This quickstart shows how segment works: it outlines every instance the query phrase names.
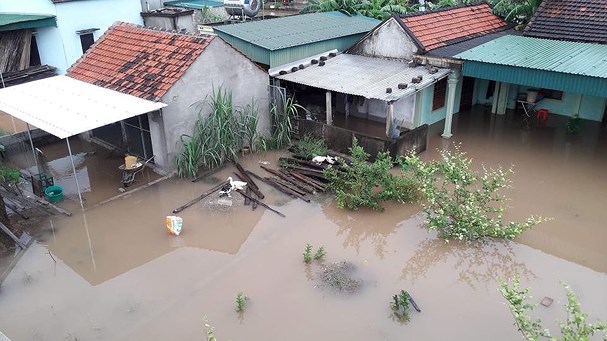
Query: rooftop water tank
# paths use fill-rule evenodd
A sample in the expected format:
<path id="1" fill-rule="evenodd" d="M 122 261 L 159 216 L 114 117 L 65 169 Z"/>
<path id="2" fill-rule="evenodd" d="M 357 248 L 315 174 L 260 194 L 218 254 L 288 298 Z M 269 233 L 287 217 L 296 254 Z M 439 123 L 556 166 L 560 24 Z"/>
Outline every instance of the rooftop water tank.
<path id="1" fill-rule="evenodd" d="M 229 15 L 234 16 L 241 16 L 254 17 L 258 13 L 260 9 L 262 4 L 261 0 L 224 0 L 224 8 Z"/>

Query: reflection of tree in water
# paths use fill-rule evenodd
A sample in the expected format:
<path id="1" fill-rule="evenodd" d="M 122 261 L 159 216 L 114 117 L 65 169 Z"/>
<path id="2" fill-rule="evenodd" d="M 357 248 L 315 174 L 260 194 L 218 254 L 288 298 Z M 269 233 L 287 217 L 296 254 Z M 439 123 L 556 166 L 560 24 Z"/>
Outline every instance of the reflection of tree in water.
<path id="1" fill-rule="evenodd" d="M 343 248 L 354 247 L 358 254 L 361 243 L 369 240 L 374 247 L 375 254 L 381 259 L 383 259 L 387 245 L 387 237 L 394 232 L 398 226 L 398 223 L 409 218 L 414 213 L 418 211 L 418 208 L 412 205 L 405 205 L 386 203 L 384 212 L 374 211 L 369 209 L 361 208 L 357 211 L 353 211 L 337 208 L 332 198 L 328 198 L 322 205 L 325 216 L 332 221 L 338 226 L 337 236 L 345 236 L 343 243 Z"/>
<path id="2" fill-rule="evenodd" d="M 454 262 L 453 268 L 459 272 L 459 281 L 463 282 L 474 288 L 476 283 L 487 283 L 516 276 L 528 279 L 537 277 L 527 267 L 524 263 L 516 261 L 516 256 L 509 241 L 493 240 L 470 242 L 451 242 L 447 244 L 444 240 L 436 238 L 422 241 L 419 245 L 416 252 L 408 261 L 402 272 L 401 279 L 415 280 L 426 275 L 429 270 L 439 263 Z"/>

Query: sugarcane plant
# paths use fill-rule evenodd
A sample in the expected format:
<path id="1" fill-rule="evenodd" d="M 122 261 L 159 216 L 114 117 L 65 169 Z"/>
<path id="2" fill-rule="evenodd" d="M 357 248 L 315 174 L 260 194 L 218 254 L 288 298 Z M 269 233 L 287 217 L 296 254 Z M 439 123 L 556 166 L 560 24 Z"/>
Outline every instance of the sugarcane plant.
<path id="1" fill-rule="evenodd" d="M 198 118 L 194 125 L 192 135 L 182 135 L 180 139 L 181 143 L 181 152 L 177 157 L 176 161 L 178 173 L 181 177 L 195 177 L 200 168 L 209 169 L 221 165 L 227 160 L 237 160 L 238 152 L 243 145 L 243 141 L 247 142 L 250 148 L 254 148 L 257 137 L 258 113 L 258 106 L 254 99 L 246 106 L 239 108 L 233 106 L 232 92 L 220 86 L 213 89 L 210 96 L 201 101 L 197 102 L 194 106 L 198 114 Z M 206 108 L 210 108 L 210 114 L 204 115 Z"/>

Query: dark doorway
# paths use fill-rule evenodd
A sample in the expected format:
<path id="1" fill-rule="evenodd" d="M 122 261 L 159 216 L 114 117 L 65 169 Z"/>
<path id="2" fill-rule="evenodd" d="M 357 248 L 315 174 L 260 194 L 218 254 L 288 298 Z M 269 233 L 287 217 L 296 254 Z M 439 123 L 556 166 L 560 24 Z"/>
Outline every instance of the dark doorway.
<path id="1" fill-rule="evenodd" d="M 92 135 L 97 138 L 117 148 L 121 153 L 135 155 L 143 159 L 149 159 L 153 154 L 150 130 L 149 129 L 149 123 L 147 114 L 133 117 L 126 120 L 101 127 L 93 130 Z"/>
<path id="2" fill-rule="evenodd" d="M 472 107 L 474 99 L 473 96 L 474 92 L 475 78 L 469 77 L 464 77 L 463 80 L 461 96 L 460 109 L 469 109 Z"/>
<path id="3" fill-rule="evenodd" d="M 28 66 L 40 66 L 41 62 L 38 49 L 36 39 L 36 37 L 33 33 L 31 37 L 30 48 L 30 65 Z"/>

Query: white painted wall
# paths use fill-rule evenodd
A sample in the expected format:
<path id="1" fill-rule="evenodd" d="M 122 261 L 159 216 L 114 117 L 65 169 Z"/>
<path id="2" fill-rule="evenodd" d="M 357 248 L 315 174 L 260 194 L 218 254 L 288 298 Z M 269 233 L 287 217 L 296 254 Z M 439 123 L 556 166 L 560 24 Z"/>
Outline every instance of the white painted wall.
<path id="1" fill-rule="evenodd" d="M 49 0 L 0 0 L 0 12 L 17 13 L 44 14 L 52 15 L 56 15 L 55 7 L 53 3 Z"/>
<path id="2" fill-rule="evenodd" d="M 268 88 L 269 82 L 269 77 L 267 73 L 243 55 L 235 50 L 217 36 L 171 89 L 162 97 L 162 102 L 169 105 L 163 109 L 161 121 L 156 117 L 150 117 L 150 127 L 152 134 L 152 143 L 154 151 L 156 164 L 167 171 L 175 169 L 175 158 L 180 150 L 180 136 L 184 134 L 191 135 L 194 124 L 198 117 L 193 104 L 211 94 L 214 87 L 221 85 L 226 89 L 232 90 L 234 107 L 244 106 L 251 103 L 254 98 L 259 107 L 259 120 L 258 131 L 265 136 L 269 135 L 270 128 Z M 203 112 L 207 115 L 210 110 L 207 106 Z"/>
<path id="3" fill-rule="evenodd" d="M 139 0 L 96 0 L 76 1 L 54 4 L 49 0 L 0 0 L 0 12 L 38 13 L 56 15 L 58 27 L 39 28 L 36 38 L 42 64 L 47 64 L 57 67 L 60 74 L 64 74 L 68 67 L 76 61 L 82 54 L 82 49 L 79 36 L 75 31 L 92 28 L 100 28 L 93 34 L 96 41 L 115 21 L 123 21 L 143 25 L 143 21 L 140 15 L 141 9 L 141 4 Z"/>
<path id="4" fill-rule="evenodd" d="M 395 18 L 390 18 L 348 50 L 348 53 L 359 55 L 374 57 L 379 57 L 404 60 L 412 60 L 414 54 L 418 52 L 418 48 L 409 36 Z"/>

